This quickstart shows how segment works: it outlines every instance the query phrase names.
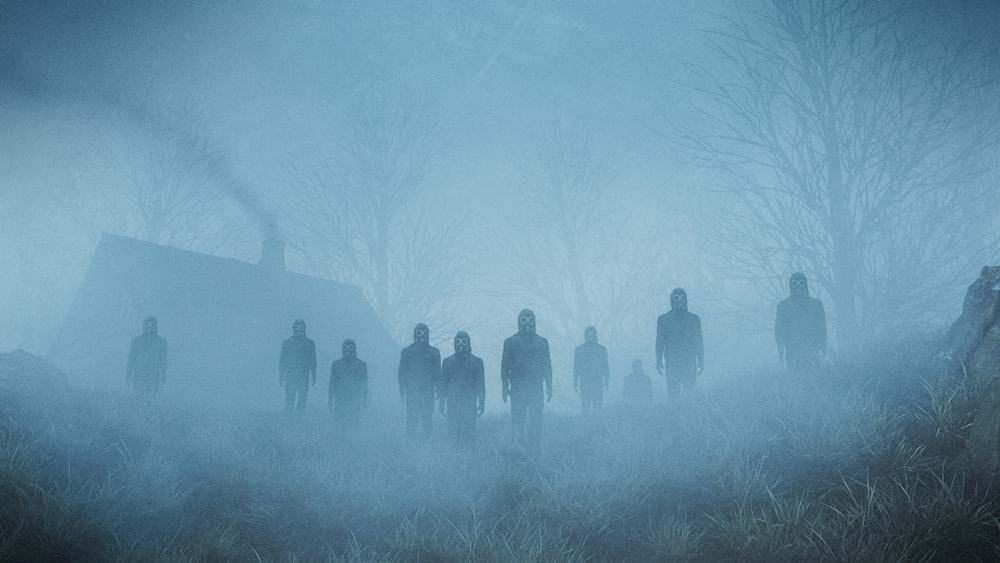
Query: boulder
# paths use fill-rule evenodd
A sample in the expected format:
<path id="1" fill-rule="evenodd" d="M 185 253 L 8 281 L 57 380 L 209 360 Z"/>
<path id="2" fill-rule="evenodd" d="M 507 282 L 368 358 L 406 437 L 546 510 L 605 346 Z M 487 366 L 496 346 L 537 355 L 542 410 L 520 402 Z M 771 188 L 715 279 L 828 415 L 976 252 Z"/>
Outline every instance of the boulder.
<path id="1" fill-rule="evenodd" d="M 1000 471 L 1000 266 L 983 268 L 979 277 L 968 289 L 964 300 L 962 314 L 951 327 L 946 337 L 947 354 L 962 377 L 971 378 L 981 390 L 981 396 L 972 424 L 969 441 L 968 458 L 970 469 L 977 474 L 992 476 Z"/>
<path id="2" fill-rule="evenodd" d="M 23 350 L 19 349 L 8 353 L 0 353 L 0 384 L 9 388 L 24 388 L 58 390 L 64 390 L 68 384 L 67 376 L 46 359 L 34 355 Z"/>

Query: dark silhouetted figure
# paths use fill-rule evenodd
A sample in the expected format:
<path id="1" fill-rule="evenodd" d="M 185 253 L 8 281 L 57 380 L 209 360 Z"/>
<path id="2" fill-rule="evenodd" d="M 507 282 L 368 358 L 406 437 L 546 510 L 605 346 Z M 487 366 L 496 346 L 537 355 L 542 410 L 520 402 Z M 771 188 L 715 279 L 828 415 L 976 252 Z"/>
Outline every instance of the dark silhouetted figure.
<path id="1" fill-rule="evenodd" d="M 362 409 L 367 408 L 368 398 L 368 383 L 367 364 L 358 358 L 356 343 L 351 339 L 345 339 L 342 344 L 342 358 L 331 363 L 328 399 L 328 408 L 334 411 L 334 416 L 344 429 L 355 430 L 360 427 L 360 417 Z"/>
<path id="2" fill-rule="evenodd" d="M 144 319 L 142 333 L 132 339 L 126 369 L 126 383 L 136 391 L 143 394 L 155 394 L 160 386 L 165 384 L 165 379 L 167 367 L 167 341 L 158 335 L 158 323 L 154 317 L 150 316 Z"/>
<path id="3" fill-rule="evenodd" d="M 775 335 L 779 358 L 791 373 L 798 375 L 807 375 L 818 371 L 821 356 L 825 356 L 827 335 L 824 305 L 820 300 L 809 296 L 807 279 L 803 273 L 793 273 L 789 280 L 790 296 L 782 301 L 777 306 L 775 328 Z"/>
<path id="4" fill-rule="evenodd" d="M 626 405 L 632 407 L 648 407 L 652 402 L 652 383 L 650 377 L 644 373 L 643 364 L 641 360 L 635 359 L 632 364 L 632 372 L 625 377 L 623 383 L 623 400 Z"/>
<path id="5" fill-rule="evenodd" d="M 574 390 L 580 393 L 583 412 L 600 412 L 602 408 L 603 393 L 609 388 L 609 368 L 607 351 L 606 347 L 598 343 L 596 327 L 588 326 L 584 332 L 585 342 L 575 348 L 573 371 L 573 380 Z"/>
<path id="6" fill-rule="evenodd" d="M 442 380 L 439 393 L 440 397 L 440 412 L 447 420 L 449 436 L 455 445 L 461 448 L 466 448 L 472 445 L 475 435 L 476 419 L 485 412 L 485 382 L 483 361 L 472 353 L 470 336 L 465 332 L 458 332 L 454 339 L 454 354 L 443 361 L 442 370 Z"/>
<path id="7" fill-rule="evenodd" d="M 542 423 L 542 413 L 545 400 L 551 401 L 552 393 L 552 375 L 549 345 L 546 339 L 536 334 L 536 317 L 530 309 L 523 309 L 518 316 L 518 332 L 504 340 L 501 363 L 502 397 L 505 404 L 510 397 L 513 437 L 531 452 L 539 452 L 541 443 Z M 530 417 L 526 428 L 526 416 Z M 543 384 L 545 396 L 543 400 Z"/>
<path id="8" fill-rule="evenodd" d="M 406 403 L 407 413 L 406 431 L 409 438 L 414 439 L 418 437 L 417 430 L 420 426 L 420 439 L 430 438 L 435 399 L 435 391 L 441 377 L 441 361 L 439 349 L 429 345 L 429 329 L 426 324 L 420 323 L 415 326 L 413 333 L 414 342 L 401 351 L 398 372 L 398 379 L 401 398 Z"/>
<path id="9" fill-rule="evenodd" d="M 688 303 L 686 291 L 678 287 L 671 292 L 671 310 L 659 317 L 657 323 L 656 349 L 657 367 L 658 372 L 665 375 L 668 391 L 668 397 L 676 397 L 681 390 L 690 390 L 695 386 L 698 376 L 703 370 L 703 342 L 700 318 L 688 310 Z"/>
<path id="10" fill-rule="evenodd" d="M 292 330 L 293 335 L 283 341 L 279 363 L 279 385 L 285 386 L 285 413 L 297 412 L 302 414 L 305 410 L 310 383 L 315 386 L 317 363 L 315 345 L 314 341 L 306 337 L 306 325 L 303 320 L 298 319 L 293 322 Z"/>

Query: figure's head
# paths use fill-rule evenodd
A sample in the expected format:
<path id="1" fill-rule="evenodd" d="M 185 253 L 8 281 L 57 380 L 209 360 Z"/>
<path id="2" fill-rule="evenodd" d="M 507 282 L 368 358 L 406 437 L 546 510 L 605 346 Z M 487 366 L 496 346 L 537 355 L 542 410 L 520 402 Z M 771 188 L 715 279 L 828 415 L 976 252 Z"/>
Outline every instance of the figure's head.
<path id="1" fill-rule="evenodd" d="M 296 319 L 293 323 L 292 327 L 292 331 L 294 336 L 306 336 L 306 325 L 304 320 L 300 319 Z"/>
<path id="2" fill-rule="evenodd" d="M 671 309 L 682 310 L 687 310 L 688 306 L 688 301 L 686 291 L 681 288 L 675 288 L 671 294 Z"/>
<path id="3" fill-rule="evenodd" d="M 351 339 L 345 339 L 342 344 L 342 358 L 353 358 L 357 356 L 357 350 L 355 341 Z"/>
<path id="4" fill-rule="evenodd" d="M 536 327 L 536 320 L 535 315 L 531 309 L 523 309 L 518 316 L 518 325 L 520 333 L 530 334 L 534 334 Z"/>
<path id="5" fill-rule="evenodd" d="M 456 354 L 467 354 L 471 353 L 471 340 L 468 334 L 462 330 L 455 334 L 454 343 L 454 349 Z"/>
<path id="6" fill-rule="evenodd" d="M 597 343 L 597 333 L 596 328 L 592 326 L 589 326 L 585 328 L 584 334 L 585 342 L 590 343 Z"/>
<path id="7" fill-rule="evenodd" d="M 639 359 L 634 359 L 632 363 L 632 369 L 633 373 L 643 373 L 643 362 Z"/>
<path id="8" fill-rule="evenodd" d="M 429 344 L 429 329 L 427 325 L 423 323 L 418 323 L 415 327 L 413 333 L 413 339 L 414 343 L 421 344 Z"/>
<path id="9" fill-rule="evenodd" d="M 156 335 L 158 332 L 158 323 L 156 318 L 152 316 L 149 316 L 144 319 L 143 324 L 143 333 L 145 334 Z"/>
<path id="10" fill-rule="evenodd" d="M 790 294 L 794 296 L 808 296 L 808 283 L 806 277 L 803 273 L 797 272 L 791 275 L 789 279 L 789 286 Z"/>

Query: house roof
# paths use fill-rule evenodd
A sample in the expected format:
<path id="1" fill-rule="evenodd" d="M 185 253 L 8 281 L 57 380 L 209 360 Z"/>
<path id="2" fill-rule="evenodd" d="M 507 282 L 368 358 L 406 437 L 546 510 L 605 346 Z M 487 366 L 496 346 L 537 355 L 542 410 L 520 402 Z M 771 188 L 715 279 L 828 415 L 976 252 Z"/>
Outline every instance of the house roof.
<path id="1" fill-rule="evenodd" d="M 140 332 L 142 319 L 149 314 L 158 318 L 160 334 L 169 342 L 168 385 L 176 377 L 182 382 L 228 381 L 232 384 L 263 381 L 276 388 L 278 351 L 282 339 L 290 336 L 293 319 L 305 319 L 308 335 L 316 341 L 320 377 L 327 372 L 330 361 L 340 357 L 340 344 L 347 337 L 358 342 L 358 355 L 384 372 L 394 367 L 399 349 L 358 287 L 284 271 L 277 271 L 246 262 L 189 251 L 104 233 L 54 346 L 50 357 L 73 378 L 97 382 L 108 380 L 124 383 L 124 367 L 130 338 Z"/>

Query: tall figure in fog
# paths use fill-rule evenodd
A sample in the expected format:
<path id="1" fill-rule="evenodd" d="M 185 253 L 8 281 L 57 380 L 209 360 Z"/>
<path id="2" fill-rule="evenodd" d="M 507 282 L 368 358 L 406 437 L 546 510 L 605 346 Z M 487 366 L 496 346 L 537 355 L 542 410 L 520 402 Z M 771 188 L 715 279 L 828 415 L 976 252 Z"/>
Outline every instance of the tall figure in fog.
<path id="1" fill-rule="evenodd" d="M 164 384 L 167 367 L 167 341 L 158 335 L 158 323 L 155 317 L 149 316 L 144 319 L 142 333 L 132 339 L 126 367 L 126 383 L 138 392 L 144 394 L 155 394 L 160 386 Z"/>
<path id="2" fill-rule="evenodd" d="M 632 364 L 632 371 L 623 379 L 623 401 L 627 406 L 632 407 L 647 408 L 652 402 L 652 382 L 649 376 L 645 374 L 642 361 L 639 359 L 635 359 Z"/>
<path id="3" fill-rule="evenodd" d="M 355 430 L 360 426 L 360 419 L 361 411 L 368 406 L 368 382 L 367 363 L 357 358 L 357 345 L 352 339 L 345 339 L 342 344 L 342 358 L 331 363 L 328 399 L 328 408 L 334 411 L 334 416 L 344 429 Z"/>
<path id="4" fill-rule="evenodd" d="M 441 361 L 439 349 L 429 345 L 429 327 L 423 323 L 418 323 L 413 330 L 413 343 L 401 351 L 398 372 L 398 380 L 401 398 L 406 404 L 407 414 L 406 431 L 409 439 L 428 439 L 431 433 L 435 399 L 435 391 L 441 379 Z"/>
<path id="5" fill-rule="evenodd" d="M 657 322 L 656 351 L 657 369 L 659 373 L 665 375 L 669 397 L 676 397 L 681 390 L 688 390 L 694 387 L 698 376 L 703 370 L 704 365 L 703 356 L 704 350 L 700 318 L 688 310 L 688 298 L 684 289 L 678 288 L 671 292 L 671 310 L 659 317 Z"/>
<path id="6" fill-rule="evenodd" d="M 456 446 L 463 448 L 471 446 L 474 440 L 476 419 L 485 412 L 485 382 L 483 361 L 472 353 L 469 334 L 459 331 L 454 338 L 454 354 L 443 361 L 442 372 L 442 382 L 440 390 L 440 412 L 447 420 L 449 436 Z"/>
<path id="7" fill-rule="evenodd" d="M 531 452 L 539 452 L 541 443 L 542 421 L 542 413 L 545 400 L 551 401 L 552 393 L 552 374 L 548 340 L 536 334 L 536 317 L 530 309 L 523 309 L 518 316 L 518 332 L 504 340 L 501 363 L 502 398 L 505 404 L 510 398 L 513 436 Z"/>
<path id="8" fill-rule="evenodd" d="M 279 364 L 279 385 L 283 385 L 285 389 L 285 413 L 304 413 L 310 384 L 315 385 L 317 365 L 315 343 L 306 336 L 306 323 L 300 319 L 296 319 L 292 326 L 292 336 L 282 342 Z"/>
<path id="9" fill-rule="evenodd" d="M 809 296 L 807 279 L 803 273 L 795 272 L 789 278 L 790 296 L 780 302 L 777 306 L 775 328 L 775 337 L 780 361 L 785 364 L 789 372 L 798 375 L 814 374 L 819 368 L 820 358 L 826 354 L 827 333 L 824 307 L 822 301 Z"/>
<path id="10" fill-rule="evenodd" d="M 609 388 L 609 369 L 608 356 L 606 347 L 598 343 L 597 331 L 595 327 L 589 325 L 584 332 L 584 343 L 576 347 L 574 356 L 573 373 L 573 380 L 574 390 L 580 393 L 583 412 L 600 412 L 602 408 L 603 393 Z"/>

